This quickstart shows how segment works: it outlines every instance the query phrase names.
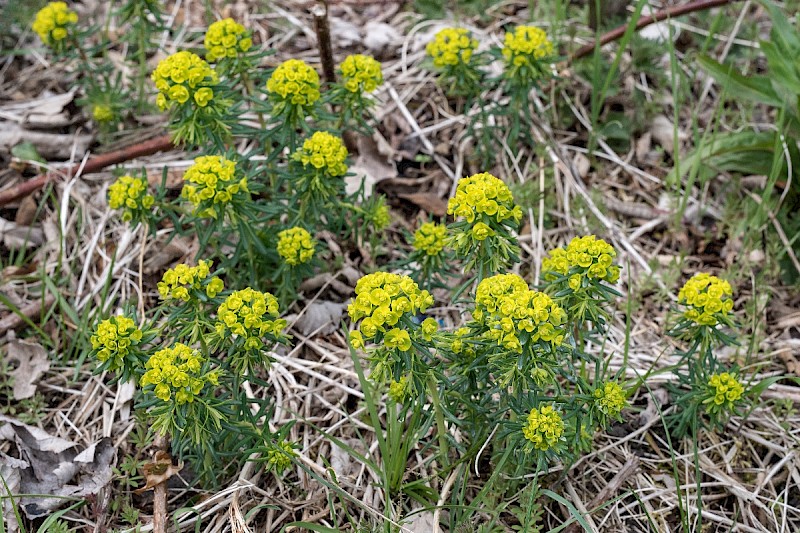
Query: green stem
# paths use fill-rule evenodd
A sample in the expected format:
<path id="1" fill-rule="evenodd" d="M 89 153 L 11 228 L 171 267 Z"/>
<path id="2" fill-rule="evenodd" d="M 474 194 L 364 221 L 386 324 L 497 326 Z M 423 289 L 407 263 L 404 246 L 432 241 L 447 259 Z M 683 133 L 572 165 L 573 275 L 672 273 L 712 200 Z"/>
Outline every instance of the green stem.
<path id="1" fill-rule="evenodd" d="M 244 70 L 239 73 L 241 77 L 244 86 L 245 92 L 249 98 L 253 98 L 255 93 L 255 89 L 252 81 L 245 70 Z M 258 121 L 260 126 L 262 130 L 266 130 L 266 122 L 262 113 L 259 111 L 257 114 Z"/>
<path id="2" fill-rule="evenodd" d="M 72 44 L 78 52 L 82 62 L 83 70 L 83 78 L 87 81 L 91 88 L 96 90 L 97 86 L 95 82 L 93 73 L 93 69 L 88 57 L 85 52 L 81 47 L 77 39 L 73 38 L 71 40 Z"/>
<path id="3" fill-rule="evenodd" d="M 434 409 L 434 414 L 437 426 L 437 430 L 439 445 L 440 459 L 444 467 L 447 467 L 449 463 L 448 459 L 449 451 L 447 440 L 447 431 L 440 400 L 437 382 L 432 372 L 428 372 L 427 384 Z"/>

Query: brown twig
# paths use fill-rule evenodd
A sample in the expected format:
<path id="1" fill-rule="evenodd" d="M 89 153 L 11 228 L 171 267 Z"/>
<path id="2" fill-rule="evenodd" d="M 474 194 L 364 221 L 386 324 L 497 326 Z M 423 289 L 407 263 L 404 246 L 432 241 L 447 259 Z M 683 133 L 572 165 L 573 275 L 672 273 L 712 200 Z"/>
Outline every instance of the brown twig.
<path id="1" fill-rule="evenodd" d="M 671 18 L 728 4 L 739 0 L 698 0 L 689 3 L 664 9 L 653 14 L 641 18 L 637 21 L 636 26 L 637 31 L 649 25 Z M 621 38 L 625 33 L 629 24 L 626 23 L 602 35 L 599 42 L 599 47 Z M 570 63 L 591 53 L 596 46 L 596 42 L 592 42 L 580 48 L 569 58 L 568 62 Z"/>
<path id="2" fill-rule="evenodd" d="M 167 511 L 167 486 L 166 482 L 161 482 L 154 486 L 153 507 L 153 529 L 154 533 L 166 533 Z"/>
<path id="3" fill-rule="evenodd" d="M 141 494 L 151 489 L 154 491 L 153 500 L 153 519 L 152 524 L 154 533 L 166 533 L 168 519 L 167 506 L 167 484 L 169 479 L 183 468 L 182 462 L 177 465 L 173 465 L 171 456 L 167 450 L 168 442 L 165 435 L 157 434 L 153 444 L 157 449 L 154 455 L 154 460 L 143 465 L 141 470 L 146 482 L 144 486 L 134 490 L 134 494 Z"/>
<path id="4" fill-rule="evenodd" d="M 170 135 L 164 135 L 120 150 L 96 156 L 89 159 L 83 167 L 78 163 L 73 164 L 66 172 L 68 177 L 73 177 L 80 171 L 84 174 L 98 171 L 108 166 L 124 162 L 139 157 L 151 155 L 157 152 L 175 148 Z M 0 192 L 0 207 L 26 196 L 41 188 L 59 175 L 55 173 L 45 173 Z"/>
<path id="5" fill-rule="evenodd" d="M 314 18 L 315 26 L 323 73 L 325 79 L 327 83 L 335 83 L 336 79 L 330 32 L 330 27 L 328 17 L 328 6 L 326 0 L 321 0 L 311 11 Z"/>

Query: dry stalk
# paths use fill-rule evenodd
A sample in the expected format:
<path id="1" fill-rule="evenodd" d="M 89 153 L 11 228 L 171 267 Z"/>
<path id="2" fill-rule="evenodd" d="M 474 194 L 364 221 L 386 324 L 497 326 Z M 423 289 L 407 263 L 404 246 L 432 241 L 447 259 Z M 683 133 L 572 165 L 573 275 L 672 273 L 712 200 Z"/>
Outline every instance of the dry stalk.
<path id="1" fill-rule="evenodd" d="M 322 0 L 312 8 L 312 14 L 314 18 L 315 31 L 322 65 L 323 73 L 326 82 L 330 84 L 335 83 L 336 79 L 328 15 L 328 6 L 326 0 Z"/>

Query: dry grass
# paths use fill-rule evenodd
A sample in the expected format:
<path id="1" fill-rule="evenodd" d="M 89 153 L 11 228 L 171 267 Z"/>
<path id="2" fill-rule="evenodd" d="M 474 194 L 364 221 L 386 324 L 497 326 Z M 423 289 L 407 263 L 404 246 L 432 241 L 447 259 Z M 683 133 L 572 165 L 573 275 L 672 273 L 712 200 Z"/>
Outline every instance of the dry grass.
<path id="1" fill-rule="evenodd" d="M 623 368 L 629 380 L 674 365 L 673 347 L 662 333 L 675 282 L 701 268 L 714 271 L 738 269 L 737 309 L 746 318 L 743 347 L 725 354 L 762 378 L 787 371 L 782 361 L 800 357 L 797 314 L 789 309 L 798 301 L 779 286 L 756 286 L 756 275 L 764 263 L 738 261 L 751 251 L 734 249 L 720 257 L 721 242 L 708 242 L 725 210 L 724 196 L 713 189 L 691 191 L 687 212 L 677 225 L 664 180 L 667 167 L 645 146 L 620 155 L 601 141 L 588 166 L 586 142 L 589 125 L 586 86 L 567 68 L 560 73 L 570 84 L 554 84 L 535 104 L 543 110 L 559 100 L 577 125 L 567 132 L 545 122 L 546 112 L 534 134 L 543 149 L 514 156 L 509 146 L 494 172 L 532 191 L 546 193 L 531 206 L 521 238 L 524 254 L 520 268 L 536 279 L 543 252 L 577 233 L 598 232 L 623 252 L 625 295 L 635 299 L 628 333 L 624 308 L 616 316 L 604 349 L 613 370 Z M 704 531 L 787 532 L 800 530 L 800 473 L 797 453 L 800 436 L 800 388 L 774 384 L 745 419 L 733 418 L 723 433 L 700 432 L 696 459 L 691 442 L 667 443 L 660 415 L 675 411 L 662 387 L 669 374 L 654 375 L 633 399 L 625 422 L 596 437 L 594 449 L 568 471 L 556 465 L 544 479 L 547 486 L 585 513 L 594 532 L 681 531 L 678 510 L 681 501 L 693 522 L 701 498 Z M 269 423 L 275 428 L 298 418 L 289 438 L 299 444 L 299 466 L 280 479 L 249 464 L 229 485 L 211 493 L 177 485 L 168 492 L 172 511 L 197 495 L 194 512 L 178 520 L 182 530 L 193 530 L 199 518 L 202 532 L 276 531 L 296 519 L 336 528 L 344 526 L 345 508 L 360 524 L 378 523 L 392 511 L 402 517 L 411 511 L 410 502 L 388 501 L 375 474 L 317 429 L 378 460 L 373 428 L 366 423 L 363 395 L 344 339 L 336 326 L 331 334 L 291 332 L 296 341 L 288 353 L 278 353 L 268 377 L 269 387 L 250 391 L 254 396 L 273 397 L 278 407 Z M 46 276 L 59 288 L 58 300 L 43 327 L 55 355 L 78 356 L 69 349 L 79 327 L 64 310 L 110 312 L 125 301 L 137 302 L 141 314 L 153 300 L 153 279 L 166 267 L 195 255 L 195 244 L 178 239 L 165 246 L 168 229 L 154 237 L 124 224 L 108 210 L 104 197 L 112 173 L 103 172 L 60 181 L 39 200 L 43 208 L 36 222 L 44 231 L 45 242 L 22 263 L 38 265 L 34 274 L 15 278 L 7 265 L 1 291 L 18 308 L 41 300 Z M 403 38 L 387 47 L 377 120 L 382 134 L 399 159 L 418 152 L 434 156 L 431 164 L 411 169 L 382 188 L 391 195 L 399 228 L 414 207 L 396 195 L 414 189 L 445 197 L 455 185 L 454 177 L 474 172 L 471 141 L 464 135 L 466 110 L 453 110 L 429 71 L 420 68 L 424 38 L 440 24 L 388 5 L 352 6 L 333 6 L 332 15 L 362 29 L 367 21 L 384 20 Z M 41 428 L 86 447 L 104 437 L 111 437 L 120 457 L 133 454 L 144 457 L 151 451 L 134 449 L 129 438 L 135 426 L 130 387 L 107 386 L 88 360 L 76 372 L 71 359 L 61 360 L 38 384 L 48 402 Z M 259 41 L 279 50 L 275 61 L 292 56 L 318 62 L 308 2 L 277 2 L 262 14 L 253 14 L 247 1 L 222 9 L 252 29 Z M 66 89 L 62 70 L 34 51 L 25 56 L 6 59 L 1 67 L 8 74 L 0 88 L 1 101 Z M 527 19 L 526 3 L 508 1 L 491 9 L 489 25 L 463 20 L 486 42 L 498 42 L 503 25 Z M 109 485 L 94 505 L 66 516 L 82 531 L 106 531 L 114 489 Z M 145 167 L 157 176 L 165 165 L 179 175 L 192 155 L 173 151 L 125 165 L 130 168 Z M 313 301 L 333 298 L 331 284 L 352 286 L 351 264 L 300 300 L 294 312 L 301 316 Z M 202 3 L 177 2 L 169 13 L 174 28 L 199 28 L 203 22 Z M 452 480 L 437 479 L 426 454 L 418 450 L 409 457 L 408 471 L 432 479 L 433 487 L 446 493 Z M 552 503 L 545 508 L 543 530 L 560 526 L 569 516 L 565 508 Z M 189 32 L 181 30 L 161 43 L 167 53 L 188 46 Z M 742 44 L 735 31 L 718 37 L 718 50 L 727 53 L 730 43 Z M 700 103 L 716 97 L 713 86 L 696 80 Z M 435 310 L 451 326 L 458 319 L 460 308 L 452 306 Z M 151 510 L 150 495 L 132 499 L 145 517 Z M 333 483 L 332 470 L 344 494 L 335 492 L 308 473 Z M 764 305 L 764 292 L 786 306 Z M 468 492 L 476 493 L 482 483 L 478 477 Z M 53 163 L 46 168 L 56 172 L 65 165 Z M 478 512 L 475 527 L 489 515 Z M 338 56 L 357 49 L 344 50 L 334 44 Z M 8 453 L 11 443 L 3 442 L 0 451 Z M 700 31 L 682 22 L 683 31 Z"/>

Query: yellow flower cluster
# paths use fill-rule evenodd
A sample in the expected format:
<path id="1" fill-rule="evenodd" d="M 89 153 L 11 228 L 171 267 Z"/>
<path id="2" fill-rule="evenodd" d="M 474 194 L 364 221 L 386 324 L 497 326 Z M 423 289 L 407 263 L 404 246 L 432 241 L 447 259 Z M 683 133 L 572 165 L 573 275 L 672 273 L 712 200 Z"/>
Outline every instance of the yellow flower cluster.
<path id="1" fill-rule="evenodd" d="M 104 122 L 108 122 L 114 119 L 115 114 L 111 106 L 104 104 L 95 104 L 92 109 L 92 115 L 95 120 L 100 123 Z"/>
<path id="2" fill-rule="evenodd" d="M 161 61 L 153 72 L 151 78 L 159 92 L 156 102 L 161 110 L 166 110 L 176 103 L 182 105 L 192 98 L 199 107 L 205 107 L 214 97 L 213 87 L 218 83 L 218 76 L 208 63 L 195 54 L 187 51 L 181 51 L 167 57 Z"/>
<path id="3" fill-rule="evenodd" d="M 356 350 L 365 348 L 365 344 L 363 336 L 359 330 L 354 330 L 349 332 L 349 343 L 352 348 Z"/>
<path id="4" fill-rule="evenodd" d="M 212 265 L 211 261 L 200 260 L 197 266 L 190 267 L 185 264 L 179 264 L 175 268 L 167 270 L 157 286 L 160 297 L 165 300 L 170 299 L 188 301 L 193 296 L 192 292 L 204 289 L 207 296 L 212 299 L 225 288 L 221 279 L 215 276 L 208 280 Z"/>
<path id="5" fill-rule="evenodd" d="M 383 340 L 384 346 L 390 349 L 396 349 L 403 352 L 409 351 L 412 347 L 412 343 L 408 331 L 398 328 L 391 328 L 385 335 Z"/>
<path id="6" fill-rule="evenodd" d="M 372 340 L 380 332 L 386 332 L 387 326 L 392 329 L 404 315 L 410 317 L 426 310 L 433 304 L 433 297 L 425 290 L 420 290 L 417 284 L 409 277 L 391 273 L 377 272 L 361 277 L 355 287 L 356 297 L 349 305 L 348 312 L 351 320 L 355 322 L 362 319 L 357 337 L 351 333 L 351 345 L 355 339 L 359 339 L 363 347 L 363 339 Z M 399 333 L 386 334 L 386 344 L 401 350 L 410 349 L 410 339 L 406 340 L 408 333 L 395 328 Z"/>
<path id="7" fill-rule="evenodd" d="M 205 34 L 204 45 L 207 51 L 206 58 L 209 62 L 214 62 L 224 58 L 235 58 L 241 52 L 246 52 L 252 47 L 252 40 L 250 36 L 243 26 L 230 18 L 228 18 L 212 23 Z"/>
<path id="8" fill-rule="evenodd" d="M 557 280 L 560 276 L 569 276 L 568 283 L 570 288 L 574 291 L 579 291 L 583 286 L 583 279 L 605 280 L 610 283 L 615 283 L 619 280 L 620 267 L 612 264 L 617 254 L 613 247 L 605 241 L 597 238 L 593 235 L 573 238 L 565 249 L 560 247 L 549 251 L 549 257 L 544 259 L 542 263 L 542 269 L 546 280 L 551 281 Z"/>
<path id="9" fill-rule="evenodd" d="M 135 215 L 150 209 L 154 205 L 155 198 L 147 192 L 147 181 L 142 178 L 136 178 L 127 175 L 121 177 L 109 187 L 108 194 L 109 207 L 113 209 L 124 209 L 123 220 L 128 221 L 132 220 Z"/>
<path id="10" fill-rule="evenodd" d="M 719 321 L 719 315 L 727 315 L 733 309 L 732 288 L 728 282 L 707 273 L 697 273 L 680 289 L 678 296 L 679 303 L 684 304 L 689 308 L 683 313 L 686 318 L 698 324 L 708 326 L 715 326 Z"/>
<path id="11" fill-rule="evenodd" d="M 533 443 L 535 449 L 541 451 L 546 451 L 556 446 L 562 438 L 564 431 L 564 423 L 562 418 L 558 412 L 550 405 L 545 405 L 539 409 L 533 408 L 527 417 L 527 425 L 523 427 L 523 434 L 526 439 Z"/>
<path id="12" fill-rule="evenodd" d="M 517 274 L 510 273 L 506 274 L 499 274 L 485 279 L 480 282 L 476 291 L 476 308 L 472 316 L 481 323 L 486 313 L 494 313 L 498 307 L 505 309 L 504 315 L 510 316 L 516 306 L 515 299 L 517 295 L 529 290 L 527 283 Z"/>
<path id="13" fill-rule="evenodd" d="M 466 327 L 461 327 L 454 331 L 451 338 L 450 348 L 453 353 L 458 354 L 462 354 L 471 359 L 475 354 L 475 350 L 469 343 L 465 343 L 465 339 L 470 335 L 470 329 Z"/>
<path id="14" fill-rule="evenodd" d="M 271 95 L 279 101 L 298 106 L 312 106 L 320 97 L 320 80 L 316 71 L 302 60 L 291 59 L 282 63 L 275 69 L 267 83 L 267 89 Z"/>
<path id="15" fill-rule="evenodd" d="M 513 32 L 507 32 L 505 35 L 504 46 L 502 50 L 502 54 L 508 64 L 516 67 L 520 67 L 538 60 L 545 59 L 553 55 L 554 49 L 552 42 L 548 39 L 545 31 L 537 27 L 520 25 L 516 27 Z"/>
<path id="16" fill-rule="evenodd" d="M 100 322 L 90 340 L 93 349 L 96 353 L 97 358 L 102 364 L 112 358 L 111 371 L 123 367 L 123 361 L 129 353 L 132 346 L 138 345 L 142 338 L 142 331 L 137 328 L 133 320 L 121 315 Z"/>
<path id="17" fill-rule="evenodd" d="M 70 10 L 65 2 L 58 1 L 48 3 L 45 7 L 38 11 L 32 26 L 33 31 L 37 33 L 45 45 L 52 45 L 57 44 L 67 38 L 69 31 L 69 27 L 78 22 L 78 16 L 74 11 Z"/>
<path id="18" fill-rule="evenodd" d="M 744 390 L 742 385 L 733 374 L 726 372 L 714 374 L 708 379 L 709 398 L 706 403 L 714 404 L 710 408 L 713 410 L 732 410 L 736 402 L 742 397 Z"/>
<path id="19" fill-rule="evenodd" d="M 423 339 L 427 341 L 431 341 L 434 335 L 438 330 L 439 326 L 435 318 L 429 317 L 422 321 L 421 326 L 421 334 Z"/>
<path id="20" fill-rule="evenodd" d="M 407 393 L 408 387 L 408 380 L 406 376 L 402 376 L 398 381 L 392 381 L 389 386 L 388 393 L 389 398 L 398 403 L 402 403 Z"/>
<path id="21" fill-rule="evenodd" d="M 506 184 L 498 178 L 488 173 L 481 173 L 459 180 L 455 196 L 448 201 L 448 214 L 458 217 L 464 217 L 470 224 L 478 219 L 482 226 L 474 225 L 473 234 L 480 240 L 488 236 L 487 229 L 491 231 L 484 222 L 493 221 L 500 224 L 511 218 L 518 223 L 522 217 L 522 211 L 520 207 L 514 204 L 512 193 Z"/>
<path id="22" fill-rule="evenodd" d="M 272 448 L 268 449 L 266 453 L 266 461 L 267 469 L 271 469 L 274 468 L 276 472 L 281 473 L 287 468 L 291 466 L 292 460 L 297 454 L 294 449 L 293 445 L 289 441 L 281 440 L 275 444 Z"/>
<path id="23" fill-rule="evenodd" d="M 359 54 L 355 54 L 346 57 L 340 66 L 344 88 L 353 93 L 372 92 L 383 82 L 383 76 L 380 62 L 370 56 Z"/>
<path id="24" fill-rule="evenodd" d="M 460 64 L 467 65 L 470 61 L 472 56 L 478 45 L 478 41 L 471 37 L 469 30 L 461 28 L 446 28 L 439 31 L 434 37 L 433 41 L 429 42 L 426 47 L 427 54 L 432 58 L 434 66 L 438 68 L 454 67 Z"/>
<path id="25" fill-rule="evenodd" d="M 264 345 L 262 337 L 270 334 L 276 337 L 280 337 L 286 325 L 286 321 L 279 318 L 279 308 L 277 299 L 271 294 L 266 292 L 259 292 L 249 287 L 245 289 L 233 292 L 219 307 L 217 313 L 218 321 L 215 328 L 220 337 L 235 335 L 244 339 L 244 349 L 261 349 Z"/>
<path id="26" fill-rule="evenodd" d="M 371 223 L 373 228 L 376 232 L 380 232 L 389 226 L 391 222 L 391 216 L 389 206 L 382 202 L 378 204 L 371 210 L 369 220 Z"/>
<path id="27" fill-rule="evenodd" d="M 315 250 L 315 244 L 309 232 L 301 227 L 295 227 L 279 232 L 277 250 L 279 254 L 285 261 L 289 265 L 294 266 L 308 262 L 313 257 Z"/>
<path id="28" fill-rule="evenodd" d="M 305 167 L 309 165 L 333 177 L 342 176 L 347 172 L 346 160 L 348 152 L 341 138 L 325 131 L 317 131 L 309 138 L 305 140 L 301 148 L 293 154 L 293 159 L 301 163 Z"/>
<path id="29" fill-rule="evenodd" d="M 196 395 L 200 394 L 206 383 L 217 386 L 219 376 L 216 371 L 208 372 L 201 376 L 202 365 L 205 361 L 199 351 L 181 343 L 177 343 L 173 346 L 156 352 L 150 357 L 145 366 L 146 370 L 140 381 L 140 387 L 154 385 L 154 392 L 155 396 L 165 402 L 169 401 L 174 393 L 176 405 L 180 405 L 193 402 Z"/>
<path id="30" fill-rule="evenodd" d="M 196 158 L 194 164 L 188 168 L 183 177 L 185 184 L 182 191 L 182 196 L 190 201 L 195 206 L 195 214 L 202 217 L 217 217 L 217 212 L 213 208 L 213 204 L 227 204 L 239 193 L 249 193 L 247 180 L 246 176 L 238 180 L 235 175 L 236 169 L 236 163 L 220 156 L 202 156 Z"/>
<path id="31" fill-rule="evenodd" d="M 625 392 L 620 385 L 614 382 L 607 382 L 595 389 L 593 395 L 595 399 L 595 403 L 599 410 L 605 414 L 612 417 L 617 417 L 626 404 L 626 396 Z"/>
<path id="32" fill-rule="evenodd" d="M 530 289 L 522 278 L 515 274 L 500 274 L 482 280 L 477 287 L 473 317 L 476 321 L 489 327 L 487 336 L 506 349 L 519 353 L 523 352 L 520 337 L 525 334 L 533 342 L 542 341 L 552 343 L 555 347 L 563 342 L 565 331 L 566 313 L 546 294 Z"/>
<path id="33" fill-rule="evenodd" d="M 423 252 L 429 256 L 436 256 L 443 250 L 447 233 L 446 226 L 432 222 L 428 222 L 421 225 L 414 234 L 413 245 L 414 249 Z"/>

